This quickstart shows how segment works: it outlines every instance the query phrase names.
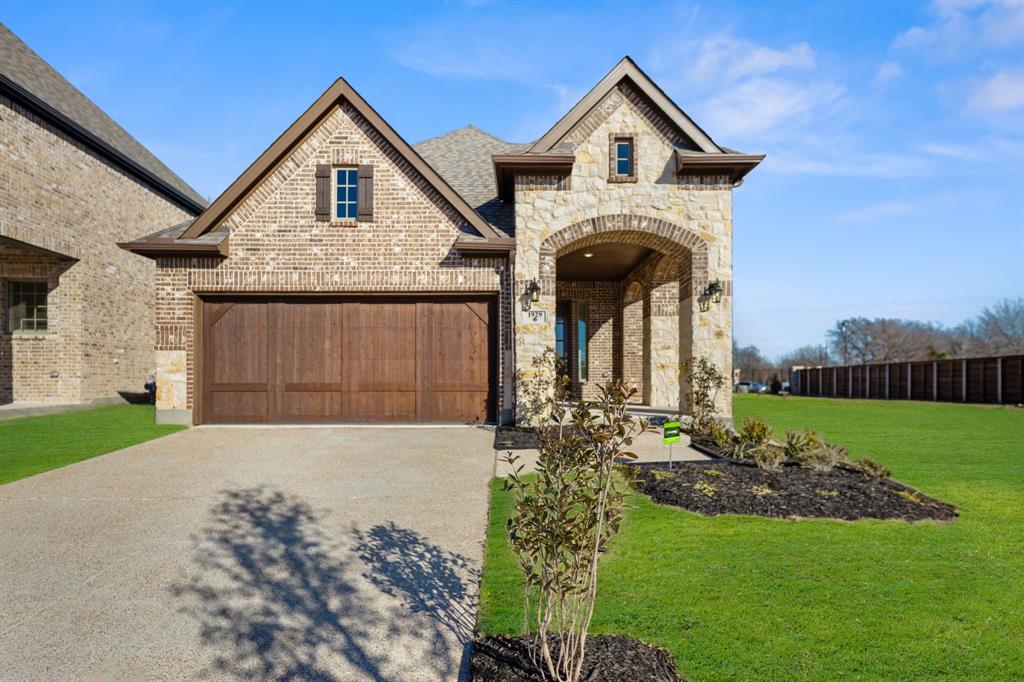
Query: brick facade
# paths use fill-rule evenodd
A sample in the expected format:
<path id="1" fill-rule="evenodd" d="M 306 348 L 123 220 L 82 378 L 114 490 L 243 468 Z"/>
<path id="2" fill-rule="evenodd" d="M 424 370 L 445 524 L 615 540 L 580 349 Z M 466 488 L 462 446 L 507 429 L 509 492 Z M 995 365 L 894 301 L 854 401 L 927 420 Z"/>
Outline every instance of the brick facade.
<path id="1" fill-rule="evenodd" d="M 351 106 L 344 104 L 335 108 L 228 215 L 231 249 L 228 259 L 162 258 L 157 260 L 156 309 L 156 345 L 159 365 L 157 406 L 159 410 L 191 410 L 194 403 L 195 378 L 194 311 L 197 297 L 206 294 L 232 292 L 340 294 L 442 292 L 489 293 L 499 297 L 499 367 L 504 367 L 510 345 L 510 277 L 504 259 L 462 257 L 452 248 L 456 238 L 463 234 L 463 219 L 411 165 Z M 353 165 L 366 163 L 374 167 L 374 214 L 371 222 L 340 221 L 320 222 L 315 221 L 315 170 L 317 164 Z M 497 389 L 500 411 L 506 398 L 501 384 Z"/>
<path id="2" fill-rule="evenodd" d="M 74 403 L 115 396 L 121 391 L 139 392 L 155 369 L 153 310 L 154 263 L 119 249 L 115 242 L 133 239 L 191 217 L 186 212 L 64 133 L 7 98 L 0 97 L 0 145 L 4 160 L 0 167 L 0 237 L 65 255 L 65 260 L 7 241 L 0 241 L 0 314 L 6 315 L 7 282 L 13 278 L 48 282 L 48 331 L 8 333 L 5 318 L 0 332 L 0 402 Z"/>

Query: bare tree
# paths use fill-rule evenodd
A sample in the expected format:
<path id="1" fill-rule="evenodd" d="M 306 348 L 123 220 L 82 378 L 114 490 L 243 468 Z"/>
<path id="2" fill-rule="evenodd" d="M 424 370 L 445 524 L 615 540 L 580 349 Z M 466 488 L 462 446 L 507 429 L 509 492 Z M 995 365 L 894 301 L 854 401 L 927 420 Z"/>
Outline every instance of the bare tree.
<path id="1" fill-rule="evenodd" d="M 833 364 L 833 360 L 827 347 L 823 345 L 806 345 L 779 357 L 777 363 L 781 370 L 785 373 L 794 365 L 809 367 L 828 365 Z"/>
<path id="2" fill-rule="evenodd" d="M 959 329 L 968 338 L 968 343 L 982 351 L 974 354 L 988 354 L 995 355 L 1024 353 L 1024 297 L 1014 299 L 1005 299 L 996 303 L 991 308 L 987 307 L 974 319 L 964 323 Z"/>
<path id="3" fill-rule="evenodd" d="M 740 377 L 746 379 L 748 378 L 752 379 L 756 377 L 759 370 L 764 370 L 773 367 L 773 363 L 763 356 L 757 346 L 752 345 L 744 347 L 741 347 L 733 340 L 733 368 L 740 370 Z"/>

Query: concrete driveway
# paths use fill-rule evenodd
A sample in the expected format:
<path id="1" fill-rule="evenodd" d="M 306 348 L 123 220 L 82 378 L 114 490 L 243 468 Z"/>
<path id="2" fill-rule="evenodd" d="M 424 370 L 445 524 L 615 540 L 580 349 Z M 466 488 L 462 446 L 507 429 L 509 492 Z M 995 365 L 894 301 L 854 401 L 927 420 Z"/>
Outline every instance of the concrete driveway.
<path id="1" fill-rule="evenodd" d="M 0 487 L 0 679 L 259 679 L 424 680 L 457 679 L 475 619 L 489 481 L 494 465 L 492 432 L 471 428 L 198 428 Z"/>

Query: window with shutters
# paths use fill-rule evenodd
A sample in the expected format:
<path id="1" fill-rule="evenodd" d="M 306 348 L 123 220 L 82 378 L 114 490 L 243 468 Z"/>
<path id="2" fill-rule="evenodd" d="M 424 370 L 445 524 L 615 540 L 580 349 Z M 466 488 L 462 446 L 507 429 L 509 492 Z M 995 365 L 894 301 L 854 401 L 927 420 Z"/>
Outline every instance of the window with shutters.
<path id="1" fill-rule="evenodd" d="M 334 169 L 335 189 L 334 196 L 335 200 L 334 217 L 338 219 L 353 220 L 357 218 L 358 212 L 358 169 L 354 167 L 340 167 Z"/>
<path id="2" fill-rule="evenodd" d="M 44 281 L 8 281 L 7 286 L 6 315 L 8 332 L 43 332 L 48 329 L 47 308 L 48 284 Z"/>

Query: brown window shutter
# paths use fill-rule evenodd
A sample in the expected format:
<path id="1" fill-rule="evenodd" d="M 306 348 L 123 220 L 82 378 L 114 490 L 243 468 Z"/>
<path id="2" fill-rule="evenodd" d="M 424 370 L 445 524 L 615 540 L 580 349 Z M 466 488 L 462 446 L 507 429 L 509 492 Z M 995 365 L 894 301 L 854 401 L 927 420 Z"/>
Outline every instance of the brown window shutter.
<path id="1" fill-rule="evenodd" d="M 636 164 L 636 138 L 629 138 L 630 164 L 630 177 L 636 177 L 637 173 Z"/>
<path id="2" fill-rule="evenodd" d="M 360 222 L 368 222 L 373 220 L 373 165 L 358 165 L 357 220 Z"/>
<path id="3" fill-rule="evenodd" d="M 331 166 L 327 164 L 318 164 L 316 167 L 316 202 L 315 215 L 316 221 L 330 221 L 331 217 Z"/>

